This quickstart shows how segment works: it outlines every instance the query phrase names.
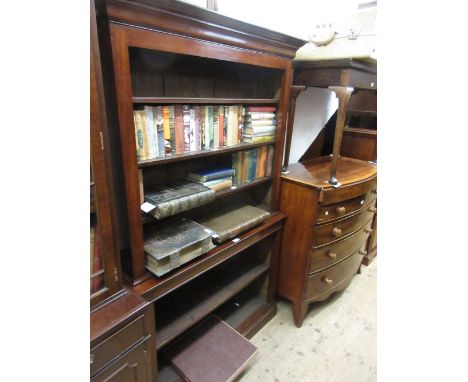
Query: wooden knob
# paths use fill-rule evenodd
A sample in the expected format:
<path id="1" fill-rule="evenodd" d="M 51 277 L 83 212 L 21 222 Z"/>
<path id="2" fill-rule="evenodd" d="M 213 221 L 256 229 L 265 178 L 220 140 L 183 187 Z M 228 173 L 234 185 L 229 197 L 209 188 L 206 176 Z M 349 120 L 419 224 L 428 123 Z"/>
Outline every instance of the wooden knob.
<path id="1" fill-rule="evenodd" d="M 331 259 L 334 259 L 332 260 L 336 259 L 337 255 L 334 253 L 330 251 L 327 251 L 326 255 Z"/>
<path id="2" fill-rule="evenodd" d="M 346 212 L 346 208 L 342 206 L 340 206 L 336 208 L 336 211 L 337 215 L 342 215 Z"/>
<path id="3" fill-rule="evenodd" d="M 372 214 L 373 213 L 377 211 L 377 208 L 375 207 L 370 207 L 369 210 Z"/>
<path id="4" fill-rule="evenodd" d="M 338 228 L 333 228 L 333 229 L 332 233 L 334 237 L 340 237 L 342 234 L 342 230 Z"/>
<path id="5" fill-rule="evenodd" d="M 359 252 L 360 254 L 365 256 L 366 254 L 367 256 L 367 251 L 363 250 L 360 250 Z"/>
<path id="6" fill-rule="evenodd" d="M 364 231 L 369 234 L 373 232 L 374 231 L 370 228 L 366 228 Z"/>
<path id="7" fill-rule="evenodd" d="M 322 280 L 324 282 L 328 284 L 332 284 L 333 282 L 333 280 L 328 278 L 328 277 L 325 276 Z"/>

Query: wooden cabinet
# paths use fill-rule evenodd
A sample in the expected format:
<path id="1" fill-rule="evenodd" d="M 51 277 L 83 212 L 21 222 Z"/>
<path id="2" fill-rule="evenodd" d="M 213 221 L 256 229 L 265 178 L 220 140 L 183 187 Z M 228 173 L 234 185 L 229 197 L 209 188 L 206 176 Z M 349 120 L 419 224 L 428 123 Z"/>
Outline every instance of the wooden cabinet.
<path id="1" fill-rule="evenodd" d="M 327 183 L 331 162 L 331 157 L 323 157 L 310 161 L 289 165 L 287 173 L 282 175 L 281 200 L 280 209 L 288 215 L 282 243 L 278 289 L 279 294 L 292 301 L 295 324 L 301 326 L 310 303 L 323 300 L 333 293 L 344 289 L 349 283 L 352 277 L 359 269 L 365 250 L 375 212 L 376 165 L 370 163 L 340 156 L 336 174 L 342 186 L 336 188 Z"/>

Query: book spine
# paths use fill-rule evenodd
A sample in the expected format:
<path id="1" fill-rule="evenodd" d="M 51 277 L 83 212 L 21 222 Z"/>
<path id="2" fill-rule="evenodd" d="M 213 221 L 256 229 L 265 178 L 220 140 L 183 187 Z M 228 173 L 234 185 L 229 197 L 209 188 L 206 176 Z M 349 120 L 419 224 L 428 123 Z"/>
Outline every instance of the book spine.
<path id="1" fill-rule="evenodd" d="M 211 189 L 207 189 L 209 190 L 202 191 L 198 193 L 175 199 L 165 202 L 158 204 L 152 212 L 153 216 L 157 219 L 162 219 L 176 214 L 181 212 L 186 211 L 204 204 L 207 204 L 215 199 L 215 191 Z"/>
<path id="2" fill-rule="evenodd" d="M 198 126 L 200 137 L 200 150 L 204 149 L 205 147 L 205 107 L 203 106 L 199 106 L 198 113 Z"/>
<path id="3" fill-rule="evenodd" d="M 238 126 L 237 131 L 236 144 L 240 143 L 242 141 L 241 138 L 242 131 L 243 127 L 243 117 L 245 110 L 245 108 L 241 105 L 238 106 L 237 124 Z"/>
<path id="4" fill-rule="evenodd" d="M 209 186 L 208 187 L 213 190 L 218 191 L 232 187 L 233 184 L 232 179 L 227 179 L 229 180 L 225 180 L 222 182 Z"/>
<path id="5" fill-rule="evenodd" d="M 243 232 L 247 231 L 247 230 L 256 226 L 264 221 L 270 215 L 268 214 L 258 216 L 246 221 L 240 225 L 236 226 L 231 229 L 220 232 L 216 232 L 219 237 L 213 238 L 216 242 L 221 243 L 238 235 Z"/>
<path id="6" fill-rule="evenodd" d="M 170 112 L 170 106 L 163 106 L 163 112 L 162 110 L 163 116 L 164 140 L 165 140 L 165 150 L 166 154 L 168 154 L 172 151 L 171 138 L 171 133 Z"/>
<path id="7" fill-rule="evenodd" d="M 250 113 L 251 112 L 271 113 L 273 113 L 276 111 L 276 107 L 272 106 L 249 106 L 251 107 L 247 107 L 246 111 Z"/>
<path id="8" fill-rule="evenodd" d="M 218 146 L 221 147 L 224 145 L 224 106 L 219 106 L 218 109 L 218 130 L 219 128 L 218 135 Z"/>
<path id="9" fill-rule="evenodd" d="M 246 113 L 246 119 L 250 121 L 266 119 L 267 120 L 276 118 L 275 117 L 275 113 L 256 113 L 252 112 L 250 113 Z"/>
<path id="10" fill-rule="evenodd" d="M 148 128 L 146 125 L 146 116 L 144 111 L 140 109 L 139 113 L 142 127 L 143 139 L 143 159 L 146 159 L 145 160 L 150 158 L 149 140 L 148 133 Z"/>
<path id="11" fill-rule="evenodd" d="M 259 170 L 258 178 L 264 178 L 265 176 L 265 169 L 266 165 L 267 153 L 268 149 L 267 146 L 262 146 L 260 149 L 260 153 Z"/>
<path id="12" fill-rule="evenodd" d="M 175 154 L 176 149 L 176 145 L 175 128 L 175 123 L 174 106 L 172 105 L 168 107 L 169 109 L 169 117 L 170 137 L 170 144 L 171 152 Z"/>
<path id="13" fill-rule="evenodd" d="M 240 152 L 237 152 L 232 154 L 232 169 L 235 171 L 234 176 L 234 184 L 237 185 L 239 184 L 239 175 L 240 175 L 237 170 L 238 169 L 238 165 L 240 158 Z"/>
<path id="14" fill-rule="evenodd" d="M 210 135 L 209 120 L 209 111 L 208 106 L 205 106 L 204 109 L 204 149 L 209 149 L 210 147 L 210 138 L 209 133 Z"/>
<path id="15" fill-rule="evenodd" d="M 239 129 L 239 125 L 238 106 L 233 106 L 232 108 L 233 112 L 232 117 L 232 145 L 236 145 L 238 142 Z"/>
<path id="16" fill-rule="evenodd" d="M 200 108 L 199 106 L 195 106 L 193 107 L 194 115 L 194 119 L 195 139 L 195 150 L 199 151 L 200 149 L 201 151 L 201 136 L 200 131 L 199 116 Z"/>
<path id="17" fill-rule="evenodd" d="M 232 179 L 232 177 L 227 177 L 223 178 L 210 181 L 204 182 L 202 184 L 207 187 L 209 187 L 216 184 Z"/>
<path id="18" fill-rule="evenodd" d="M 192 107 L 190 110 L 190 151 L 196 151 L 197 149 L 197 141 L 196 143 L 197 137 L 196 121 L 195 116 L 195 111 Z"/>
<path id="19" fill-rule="evenodd" d="M 164 131 L 163 118 L 163 113 L 162 106 L 157 106 L 155 109 L 155 117 L 157 134 L 158 154 L 159 157 L 165 157 L 166 148 L 165 147 Z"/>
<path id="20" fill-rule="evenodd" d="M 242 152 L 241 161 L 241 183 L 244 183 L 248 181 L 248 171 L 249 155 L 249 151 L 244 151 Z"/>
<path id="21" fill-rule="evenodd" d="M 274 153 L 274 146 L 269 146 L 268 148 L 268 152 L 267 156 L 265 172 L 265 176 L 268 177 L 272 175 L 272 169 Z"/>
<path id="22" fill-rule="evenodd" d="M 261 170 L 260 171 L 261 165 L 261 152 L 260 148 L 258 148 L 254 151 L 256 151 L 256 165 L 255 174 L 255 178 L 258 179 L 260 178 L 260 174 Z"/>
<path id="23" fill-rule="evenodd" d="M 154 120 L 154 112 L 153 108 L 149 106 L 145 106 L 143 112 L 142 116 L 145 120 L 146 132 L 147 130 L 148 154 L 147 159 L 155 158 L 156 152 L 155 146 L 157 143 L 157 136 L 155 141 Z"/>
<path id="24" fill-rule="evenodd" d="M 209 148 L 214 148 L 214 130 L 213 111 L 213 106 L 207 106 L 208 113 L 209 133 Z"/>
<path id="25" fill-rule="evenodd" d="M 228 113 L 229 113 L 228 117 L 227 140 L 227 144 L 228 146 L 232 146 L 234 141 L 233 137 L 234 131 L 234 111 L 232 106 L 229 106 L 228 109 Z"/>
<path id="26" fill-rule="evenodd" d="M 176 154 L 180 154 L 184 153 L 184 135 L 183 114 L 183 110 L 181 105 L 175 105 L 174 107 L 175 119 L 175 134 Z"/>
<path id="27" fill-rule="evenodd" d="M 232 177 L 234 174 L 234 170 L 232 169 L 227 169 L 224 171 L 206 175 L 202 178 L 205 178 L 204 182 L 207 181 L 223 178 Z"/>
<path id="28" fill-rule="evenodd" d="M 228 106 L 224 106 L 224 115 L 223 120 L 224 124 L 223 129 L 223 146 L 228 146 L 228 134 L 229 116 L 229 110 Z"/>
<path id="29" fill-rule="evenodd" d="M 143 160 L 144 158 L 144 144 L 142 128 L 141 123 L 141 117 L 140 113 L 137 109 L 134 113 L 135 135 L 136 148 L 137 156 L 137 160 Z"/>
<path id="30" fill-rule="evenodd" d="M 183 120 L 184 140 L 184 150 L 185 152 L 189 152 L 191 147 L 190 146 L 190 110 L 188 105 L 184 105 L 183 108 Z"/>
<path id="31" fill-rule="evenodd" d="M 213 106 L 213 148 L 219 148 L 219 115 L 218 106 Z"/>
<path id="32" fill-rule="evenodd" d="M 275 136 L 274 135 L 262 136 L 250 137 L 252 136 L 244 136 L 244 134 L 242 138 L 244 143 L 264 143 L 273 141 L 275 138 Z"/>
<path id="33" fill-rule="evenodd" d="M 248 177 L 248 181 L 252 181 L 256 179 L 256 170 L 257 154 L 257 150 L 253 149 L 255 150 L 250 150 L 249 159 Z"/>
<path id="34" fill-rule="evenodd" d="M 272 127 L 277 125 L 277 121 L 274 119 L 262 119 L 260 120 L 253 120 L 245 123 L 245 127 L 247 128 L 252 127 L 254 128 L 262 126 L 272 126 Z"/>

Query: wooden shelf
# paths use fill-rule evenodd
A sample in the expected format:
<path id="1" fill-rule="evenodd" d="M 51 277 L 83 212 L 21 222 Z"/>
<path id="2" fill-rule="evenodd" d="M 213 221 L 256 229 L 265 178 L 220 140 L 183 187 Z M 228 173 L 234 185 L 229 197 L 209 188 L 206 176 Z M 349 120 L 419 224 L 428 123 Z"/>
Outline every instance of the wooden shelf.
<path id="1" fill-rule="evenodd" d="M 280 99 L 259 99 L 237 98 L 206 98 L 172 97 L 133 97 L 133 103 L 136 104 L 205 104 L 209 105 L 214 104 L 259 104 L 278 104 Z"/>
<path id="2" fill-rule="evenodd" d="M 376 137 L 377 135 L 377 130 L 367 129 L 350 127 L 346 127 L 344 130 L 344 132 L 350 134 L 363 136 L 367 136 Z"/>
<path id="3" fill-rule="evenodd" d="M 247 150 L 263 146 L 267 146 L 275 144 L 277 140 L 273 140 L 273 141 L 261 143 L 239 143 L 239 144 L 227 147 L 223 147 L 216 149 L 208 149 L 197 151 L 189 152 L 181 154 L 172 154 L 169 156 L 162 158 L 156 158 L 140 161 L 138 163 L 138 167 L 141 168 L 157 165 L 170 163 L 190 159 L 190 160 L 209 156 L 220 155 L 232 152 Z"/>
<path id="4" fill-rule="evenodd" d="M 270 266 L 269 260 L 265 259 L 261 262 L 250 253 L 245 253 L 240 257 L 232 259 L 221 267 L 195 280 L 184 288 L 182 288 L 156 303 L 155 308 L 157 312 L 156 319 L 156 344 L 158 350 L 166 345 L 180 334 L 187 330 L 235 295 L 260 276 L 268 271 Z"/>
<path id="5" fill-rule="evenodd" d="M 214 248 L 207 253 L 197 258 L 164 276 L 159 278 L 153 276 L 132 288 L 133 291 L 142 296 L 147 300 L 153 302 L 161 298 L 211 269 L 263 239 L 271 235 L 281 229 L 282 221 L 286 218 L 285 214 L 278 212 L 264 222 L 260 225 L 238 236 L 235 241 L 231 240 L 221 245 Z"/>

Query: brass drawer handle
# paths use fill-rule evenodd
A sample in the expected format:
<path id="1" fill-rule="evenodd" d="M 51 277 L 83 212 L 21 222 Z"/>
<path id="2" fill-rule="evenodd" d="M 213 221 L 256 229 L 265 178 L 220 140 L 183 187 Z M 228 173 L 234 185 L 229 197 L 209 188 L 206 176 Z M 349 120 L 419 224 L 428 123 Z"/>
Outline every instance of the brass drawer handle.
<path id="1" fill-rule="evenodd" d="M 327 251 L 326 255 L 331 259 L 333 260 L 336 259 L 337 256 L 335 252 L 334 254 L 333 252 L 329 250 L 330 251 Z"/>
<path id="2" fill-rule="evenodd" d="M 328 284 L 332 284 L 333 282 L 333 280 L 328 278 L 328 277 L 325 276 L 322 280 L 324 282 Z"/>
<path id="3" fill-rule="evenodd" d="M 369 212 L 373 213 L 377 211 L 377 208 L 375 207 L 370 207 L 369 210 Z"/>
<path id="4" fill-rule="evenodd" d="M 342 230 L 338 228 L 333 228 L 332 233 L 334 237 L 340 237 L 342 234 Z"/>
<path id="5" fill-rule="evenodd" d="M 364 231 L 364 232 L 369 234 L 373 232 L 373 229 L 369 228 L 366 228 Z"/>
<path id="6" fill-rule="evenodd" d="M 359 250 L 359 252 L 360 254 L 365 256 L 366 254 L 367 256 L 367 251 L 363 250 Z"/>
<path id="7" fill-rule="evenodd" d="M 337 215 L 342 215 L 346 212 L 346 208 L 343 206 L 339 206 L 341 207 L 337 207 L 336 210 Z"/>

